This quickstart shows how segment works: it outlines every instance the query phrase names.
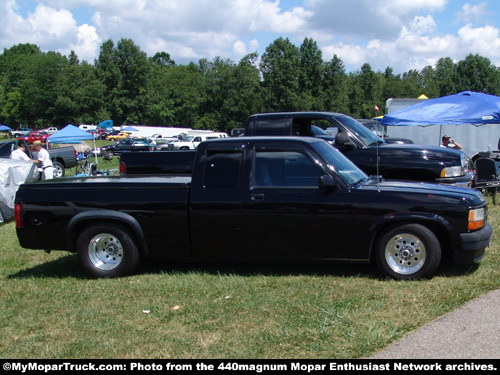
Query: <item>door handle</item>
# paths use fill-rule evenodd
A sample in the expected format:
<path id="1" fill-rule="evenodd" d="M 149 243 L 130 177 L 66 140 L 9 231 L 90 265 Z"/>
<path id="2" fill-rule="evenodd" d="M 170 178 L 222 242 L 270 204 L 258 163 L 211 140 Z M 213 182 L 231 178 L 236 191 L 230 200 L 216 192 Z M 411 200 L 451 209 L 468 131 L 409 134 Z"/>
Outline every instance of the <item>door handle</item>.
<path id="1" fill-rule="evenodd" d="M 265 195 L 260 193 L 253 193 L 255 194 L 251 194 L 251 201 L 263 201 L 265 197 Z"/>

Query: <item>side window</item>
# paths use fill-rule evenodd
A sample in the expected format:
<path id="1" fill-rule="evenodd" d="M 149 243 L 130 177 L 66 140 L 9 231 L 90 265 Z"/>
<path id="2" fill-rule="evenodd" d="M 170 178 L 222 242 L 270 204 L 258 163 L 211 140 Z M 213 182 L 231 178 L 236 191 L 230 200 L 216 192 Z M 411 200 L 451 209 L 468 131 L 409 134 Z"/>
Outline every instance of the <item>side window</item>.
<path id="1" fill-rule="evenodd" d="M 218 152 L 216 153 L 208 153 L 206 159 L 205 165 L 204 180 L 203 186 L 206 188 L 238 188 L 239 175 L 242 158 L 242 152 Z"/>
<path id="2" fill-rule="evenodd" d="M 201 142 L 202 141 L 200 136 L 196 137 L 193 139 L 193 142 Z"/>
<path id="3" fill-rule="evenodd" d="M 268 119 L 262 118 L 257 121 L 255 131 L 255 135 L 259 136 L 274 135 L 285 135 L 285 118 L 272 118 Z"/>
<path id="4" fill-rule="evenodd" d="M 318 177 L 323 175 L 319 168 L 305 155 L 300 152 L 294 151 L 257 151 L 254 166 L 254 178 L 253 185 L 257 187 L 318 187 Z"/>

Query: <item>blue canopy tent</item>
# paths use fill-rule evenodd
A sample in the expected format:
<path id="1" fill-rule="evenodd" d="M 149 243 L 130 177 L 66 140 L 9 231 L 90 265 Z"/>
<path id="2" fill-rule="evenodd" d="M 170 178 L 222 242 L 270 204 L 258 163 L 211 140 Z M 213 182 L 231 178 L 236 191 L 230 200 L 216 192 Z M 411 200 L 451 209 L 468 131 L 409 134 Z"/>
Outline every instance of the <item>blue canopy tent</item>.
<path id="1" fill-rule="evenodd" d="M 94 150 L 95 148 L 95 140 L 93 134 L 90 133 L 73 125 L 69 124 L 67 126 L 47 138 L 47 142 L 50 144 L 81 144 L 82 141 L 87 140 L 92 140 L 94 143 Z M 97 155 L 96 157 L 96 166 L 97 164 Z"/>
<path id="2" fill-rule="evenodd" d="M 47 142 L 55 144 L 60 143 L 78 144 L 85 140 L 93 140 L 94 136 L 90 133 L 75 126 L 70 124 L 67 125 L 67 126 L 47 138 Z"/>
<path id="3" fill-rule="evenodd" d="M 402 126 L 445 125 L 462 125 L 469 124 L 473 125 L 496 124 L 500 124 L 500 97 L 486 94 L 468 91 L 465 91 L 457 94 L 446 96 L 434 99 L 429 99 L 421 102 L 401 109 L 384 116 L 381 122 L 382 125 Z"/>
<path id="4" fill-rule="evenodd" d="M 413 139 L 416 143 L 441 145 L 441 139 L 444 133 L 451 136 L 462 144 L 464 152 L 470 156 L 476 155 L 480 152 L 495 147 L 500 136 L 500 97 L 477 92 L 465 91 L 460 93 L 433 99 L 429 99 L 410 106 L 405 107 L 384 116 L 380 123 L 384 126 L 392 126 L 387 132 L 394 137 L 400 136 Z M 410 129 L 411 126 L 420 128 Z"/>
<path id="5" fill-rule="evenodd" d="M 131 126 L 127 126 L 127 127 L 120 129 L 124 132 L 138 132 L 139 130 Z"/>
<path id="6" fill-rule="evenodd" d="M 10 131 L 11 129 L 11 128 L 5 125 L 0 125 L 0 131 Z"/>

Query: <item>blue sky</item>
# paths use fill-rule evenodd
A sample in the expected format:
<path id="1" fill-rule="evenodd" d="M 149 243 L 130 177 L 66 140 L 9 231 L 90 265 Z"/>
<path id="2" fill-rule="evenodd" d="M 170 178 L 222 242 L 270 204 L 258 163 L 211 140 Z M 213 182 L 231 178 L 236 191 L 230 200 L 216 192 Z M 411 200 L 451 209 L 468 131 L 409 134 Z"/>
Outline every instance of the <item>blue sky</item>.
<path id="1" fill-rule="evenodd" d="M 488 57 L 496 66 L 500 66 L 500 1 L 496 0 L 223 0 L 0 0 L 0 48 L 7 48 L 19 43 L 34 43 L 44 51 L 58 51 L 67 56 L 73 49 L 81 60 L 92 62 L 98 55 L 100 45 L 109 38 L 116 42 L 122 38 L 131 38 L 149 57 L 160 51 L 168 52 L 174 61 L 181 64 L 205 58 L 211 60 L 217 56 L 237 61 L 247 54 L 255 51 L 262 55 L 268 45 L 279 37 L 285 37 L 299 47 L 305 37 L 314 39 L 322 51 L 324 60 L 328 62 L 335 54 L 341 58 L 348 71 L 358 70 L 363 63 L 369 63 L 374 70 L 384 70 L 389 65 L 397 73 L 432 65 L 441 57 L 450 57 L 458 62 L 470 53 Z"/>

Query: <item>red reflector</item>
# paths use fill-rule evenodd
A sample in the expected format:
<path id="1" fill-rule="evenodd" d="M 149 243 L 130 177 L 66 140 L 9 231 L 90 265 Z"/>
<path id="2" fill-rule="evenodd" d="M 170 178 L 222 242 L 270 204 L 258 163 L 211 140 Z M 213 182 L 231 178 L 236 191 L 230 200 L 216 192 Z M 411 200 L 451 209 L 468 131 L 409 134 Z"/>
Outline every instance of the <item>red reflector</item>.
<path id="1" fill-rule="evenodd" d="M 16 203 L 15 206 L 14 210 L 14 214 L 16 226 L 16 228 L 22 228 L 22 206 L 20 203 Z"/>
<path id="2" fill-rule="evenodd" d="M 120 163 L 119 168 L 120 174 L 125 174 L 125 167 L 124 163 Z"/>

